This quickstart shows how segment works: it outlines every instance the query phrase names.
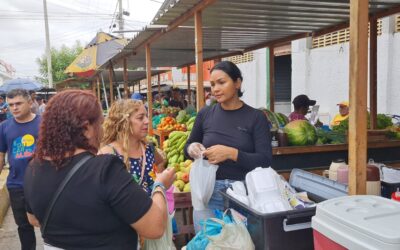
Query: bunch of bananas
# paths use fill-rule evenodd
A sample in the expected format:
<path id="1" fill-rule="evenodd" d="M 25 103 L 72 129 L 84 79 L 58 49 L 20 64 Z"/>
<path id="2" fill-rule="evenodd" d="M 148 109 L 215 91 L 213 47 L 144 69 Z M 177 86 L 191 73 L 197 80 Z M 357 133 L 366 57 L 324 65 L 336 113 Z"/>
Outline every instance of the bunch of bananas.
<path id="1" fill-rule="evenodd" d="M 196 117 L 194 116 L 195 117 L 191 117 L 186 123 L 186 127 L 188 131 L 191 131 L 193 127 Z"/>
<path id="2" fill-rule="evenodd" d="M 176 163 L 179 163 L 184 161 L 184 155 L 183 150 L 185 145 L 188 138 L 188 134 L 187 132 L 179 131 L 174 131 L 169 134 L 169 136 L 168 140 L 165 140 L 163 144 L 163 149 L 167 156 L 168 161 L 168 165 L 172 165 Z"/>

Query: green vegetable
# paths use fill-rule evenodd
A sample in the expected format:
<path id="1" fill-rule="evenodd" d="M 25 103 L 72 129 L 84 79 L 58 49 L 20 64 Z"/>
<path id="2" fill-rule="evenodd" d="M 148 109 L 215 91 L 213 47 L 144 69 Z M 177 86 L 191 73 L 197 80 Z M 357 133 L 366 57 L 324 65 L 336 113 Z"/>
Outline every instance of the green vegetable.
<path id="1" fill-rule="evenodd" d="M 380 129 L 385 129 L 393 125 L 392 120 L 392 118 L 387 116 L 384 114 L 377 114 L 377 128 Z"/>
<path id="2" fill-rule="evenodd" d="M 345 131 L 326 131 L 320 128 L 317 128 L 316 131 L 318 138 L 317 144 L 321 143 L 324 144 L 342 144 L 346 142 L 346 135 Z"/>

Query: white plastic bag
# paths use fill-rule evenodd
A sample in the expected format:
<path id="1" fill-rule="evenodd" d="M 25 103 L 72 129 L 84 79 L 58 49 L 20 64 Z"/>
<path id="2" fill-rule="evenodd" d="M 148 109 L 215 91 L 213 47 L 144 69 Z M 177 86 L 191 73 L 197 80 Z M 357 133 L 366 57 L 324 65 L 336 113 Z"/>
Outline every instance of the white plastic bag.
<path id="1" fill-rule="evenodd" d="M 168 203 L 165 194 L 163 193 L 165 201 L 166 201 L 167 209 L 167 213 L 168 219 L 165 231 L 162 237 L 158 239 L 145 239 L 144 241 L 144 245 L 142 249 L 143 250 L 176 250 L 176 248 L 173 242 L 173 238 L 172 219 L 175 213 L 171 214 L 170 214 L 168 210 Z"/>
<path id="2" fill-rule="evenodd" d="M 232 212 L 231 215 L 232 215 L 233 223 L 229 223 L 227 224 L 222 220 L 214 218 L 210 219 L 222 225 L 222 229 L 219 235 L 212 236 L 208 236 L 209 242 L 207 246 L 206 250 L 222 250 L 220 249 L 229 250 L 254 250 L 255 248 L 254 244 L 248 231 L 244 223 L 236 214 L 237 213 Z"/>
<path id="3" fill-rule="evenodd" d="M 212 195 L 214 190 L 215 183 L 216 177 L 216 173 L 218 166 L 209 163 L 208 160 L 204 160 L 201 156 L 200 158 L 194 161 L 189 176 L 191 188 L 191 193 L 192 203 L 194 210 L 205 210 Z"/>

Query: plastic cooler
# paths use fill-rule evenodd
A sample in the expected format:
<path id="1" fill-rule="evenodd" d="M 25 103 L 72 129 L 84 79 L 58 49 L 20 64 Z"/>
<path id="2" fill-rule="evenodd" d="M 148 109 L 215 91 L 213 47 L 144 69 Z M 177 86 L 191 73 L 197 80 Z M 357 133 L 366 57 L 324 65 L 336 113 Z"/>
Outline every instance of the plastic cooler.
<path id="1" fill-rule="evenodd" d="M 390 183 L 383 181 L 381 181 L 381 196 L 390 199 L 392 194 L 392 193 L 397 191 L 397 189 L 400 189 L 400 182 L 398 183 Z"/>
<path id="2" fill-rule="evenodd" d="M 312 219 L 312 227 L 314 231 L 314 242 L 315 250 L 323 250 L 327 249 L 331 250 L 346 249 L 365 250 L 369 249 L 382 250 L 400 250 L 400 203 L 396 202 L 377 196 L 366 195 L 364 196 L 354 196 L 340 197 L 322 202 L 317 205 L 316 214 Z"/>
<path id="3" fill-rule="evenodd" d="M 298 210 L 292 210 L 280 212 L 263 214 L 249 207 L 223 192 L 221 192 L 225 201 L 225 208 L 233 208 L 247 218 L 247 228 L 255 245 L 256 249 L 281 250 L 290 250 L 294 249 L 298 250 L 313 249 L 313 235 L 311 227 L 311 219 L 315 214 L 315 207 Z M 317 175 L 298 169 L 293 169 L 290 176 L 289 183 L 299 191 L 306 191 L 311 199 L 318 202 L 336 197 L 347 195 L 347 186 L 328 179 L 324 177 Z"/>

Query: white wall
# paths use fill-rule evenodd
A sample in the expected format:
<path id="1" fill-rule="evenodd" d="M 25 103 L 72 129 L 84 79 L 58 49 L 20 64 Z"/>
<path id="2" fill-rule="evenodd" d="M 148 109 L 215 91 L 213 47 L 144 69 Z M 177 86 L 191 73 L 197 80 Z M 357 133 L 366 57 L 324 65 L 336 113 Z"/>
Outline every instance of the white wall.
<path id="1" fill-rule="evenodd" d="M 255 108 L 266 107 L 267 99 L 267 94 L 266 71 L 266 49 L 258 49 L 260 50 L 253 51 L 254 55 L 254 60 L 250 62 L 242 63 L 237 65 L 240 69 L 242 71 L 242 75 L 244 79 L 242 85 L 242 91 L 244 92 L 242 100 L 249 105 Z"/>
<path id="2" fill-rule="evenodd" d="M 329 114 L 330 120 L 338 111 L 337 103 L 344 100 L 348 100 L 349 92 L 349 43 L 330 46 L 322 48 L 311 49 L 309 38 L 297 40 L 292 42 L 292 96 L 294 97 L 299 94 L 307 94 L 311 99 L 315 99 L 320 106 L 320 112 Z M 400 33 L 393 34 L 393 23 L 394 17 L 388 17 L 383 20 L 383 34 L 378 39 L 378 113 L 400 113 Z"/>

